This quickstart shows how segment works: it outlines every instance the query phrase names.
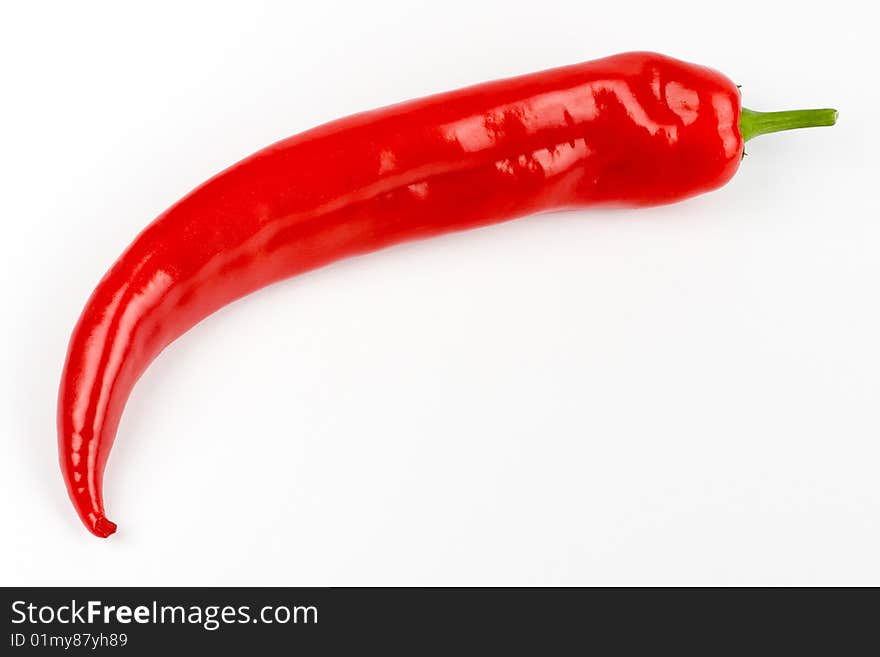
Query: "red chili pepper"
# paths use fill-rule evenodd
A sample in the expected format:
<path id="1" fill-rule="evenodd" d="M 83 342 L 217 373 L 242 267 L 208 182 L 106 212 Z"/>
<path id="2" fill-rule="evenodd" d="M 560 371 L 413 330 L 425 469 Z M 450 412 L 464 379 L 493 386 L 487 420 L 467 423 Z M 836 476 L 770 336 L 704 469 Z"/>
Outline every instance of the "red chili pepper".
<path id="1" fill-rule="evenodd" d="M 136 381 L 161 350 L 204 317 L 240 297 L 269 284 L 348 256 L 370 252 L 398 242 L 489 224 L 540 211 L 603 204 L 643 206 L 673 202 L 720 187 L 737 171 L 745 140 L 758 134 L 797 127 L 834 124 L 835 110 L 806 110 L 763 114 L 740 109 L 740 92 L 730 80 L 713 70 L 651 53 L 627 53 L 599 60 L 471 87 L 340 119 L 269 146 L 212 178 L 158 217 L 133 242 L 103 278 L 86 305 L 72 335 L 59 393 L 58 424 L 61 469 L 74 505 L 89 531 L 104 538 L 117 528 L 104 514 L 102 476 L 126 401 Z"/>

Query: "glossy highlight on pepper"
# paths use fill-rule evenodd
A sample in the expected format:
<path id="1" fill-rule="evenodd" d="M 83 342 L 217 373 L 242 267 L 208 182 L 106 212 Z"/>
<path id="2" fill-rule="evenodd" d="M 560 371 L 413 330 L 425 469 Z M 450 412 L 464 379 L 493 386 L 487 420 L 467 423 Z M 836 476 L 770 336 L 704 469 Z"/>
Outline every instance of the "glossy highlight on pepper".
<path id="1" fill-rule="evenodd" d="M 95 535 L 106 538 L 117 528 L 105 515 L 101 478 L 127 400 L 136 381 L 162 349 L 206 316 L 238 298 L 267 285 L 345 257 L 367 253 L 400 242 L 490 224 L 541 211 L 602 205 L 645 206 L 669 203 L 718 188 L 732 177 L 742 160 L 744 139 L 764 132 L 833 122 L 832 110 L 805 110 L 795 118 L 743 113 L 738 87 L 717 71 L 653 53 L 635 52 L 470 87 L 351 116 L 313 129 L 267 147 L 208 180 L 153 221 L 135 239 L 98 284 L 73 331 L 60 386 L 57 416 L 60 464 L 71 499 L 85 526 Z"/>

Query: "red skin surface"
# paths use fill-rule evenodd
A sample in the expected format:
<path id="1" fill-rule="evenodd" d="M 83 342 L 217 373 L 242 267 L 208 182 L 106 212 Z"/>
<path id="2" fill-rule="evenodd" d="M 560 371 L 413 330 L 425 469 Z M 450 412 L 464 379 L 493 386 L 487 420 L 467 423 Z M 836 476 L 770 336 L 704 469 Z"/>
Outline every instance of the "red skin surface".
<path id="1" fill-rule="evenodd" d="M 57 418 L 61 469 L 72 501 L 86 527 L 97 536 L 108 537 L 117 527 L 105 517 L 102 488 L 103 471 L 127 399 L 138 378 L 163 348 L 215 310 L 261 287 L 348 256 L 370 252 L 398 242 L 481 226 L 541 211 L 599 205 L 648 206 L 673 202 L 720 187 L 734 175 L 742 156 L 739 91 L 731 81 L 716 71 L 652 53 L 629 53 L 467 88 L 344 118 L 278 142 L 239 162 L 194 190 L 144 229 L 97 285 L 73 332 L 60 386 Z"/>

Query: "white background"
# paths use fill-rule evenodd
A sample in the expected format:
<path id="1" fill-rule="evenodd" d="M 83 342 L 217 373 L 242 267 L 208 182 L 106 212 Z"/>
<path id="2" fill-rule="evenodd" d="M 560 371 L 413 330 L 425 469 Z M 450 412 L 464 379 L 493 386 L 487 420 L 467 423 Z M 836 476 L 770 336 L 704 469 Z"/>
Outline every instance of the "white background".
<path id="1" fill-rule="evenodd" d="M 0 153 L 2 257 L 0 344 L 0 584 L 193 585 L 880 584 L 880 303 L 880 186 L 876 19 L 863 2 L 555 2 L 374 1 L 360 3 L 7 3 L 0 13 Z M 128 405 L 106 473 L 106 505 L 121 531 L 104 542 L 85 532 L 68 501 L 56 461 L 55 396 L 69 333 L 90 291 L 111 262 L 146 223 L 206 177 L 266 144 L 335 117 L 416 96 L 634 49 L 651 49 L 718 68 L 742 85 L 745 105 L 762 110 L 831 105 L 841 110 L 838 127 L 758 138 L 734 180 L 720 191 L 676 205 L 641 211 L 589 211 L 548 215 L 399 247 L 339 264 L 263 290 L 213 315 L 165 351 L 140 381 Z"/>

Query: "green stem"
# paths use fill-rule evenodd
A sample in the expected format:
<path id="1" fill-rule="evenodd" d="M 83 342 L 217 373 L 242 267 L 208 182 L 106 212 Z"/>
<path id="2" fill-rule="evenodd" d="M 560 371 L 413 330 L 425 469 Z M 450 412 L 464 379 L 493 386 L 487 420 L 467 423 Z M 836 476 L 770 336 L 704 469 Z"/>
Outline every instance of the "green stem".
<path id="1" fill-rule="evenodd" d="M 794 110 L 771 112 L 759 112 L 743 108 L 741 113 L 740 124 L 743 140 L 747 141 L 759 135 L 798 128 L 834 125 L 837 119 L 838 113 L 835 109 L 818 109 Z"/>

